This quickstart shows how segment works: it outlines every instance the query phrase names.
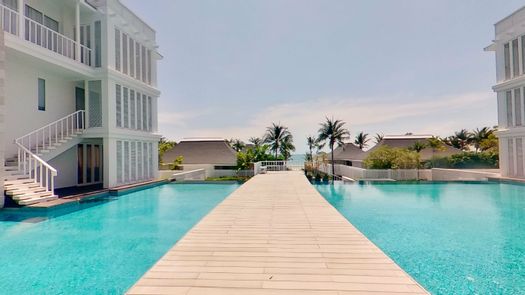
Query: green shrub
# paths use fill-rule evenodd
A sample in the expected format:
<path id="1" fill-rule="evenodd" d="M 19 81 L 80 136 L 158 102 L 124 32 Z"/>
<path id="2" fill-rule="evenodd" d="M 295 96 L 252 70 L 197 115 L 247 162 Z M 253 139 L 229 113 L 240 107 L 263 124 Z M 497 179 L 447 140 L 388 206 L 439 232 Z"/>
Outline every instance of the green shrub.
<path id="1" fill-rule="evenodd" d="M 442 168 L 465 169 L 494 169 L 499 167 L 499 157 L 498 153 L 490 151 L 486 151 L 482 152 L 464 152 L 446 157 L 434 157 L 424 165 L 428 168 Z"/>
<path id="2" fill-rule="evenodd" d="M 406 149 L 400 148 L 394 148 L 384 145 L 375 150 L 370 153 L 364 161 L 365 167 L 369 169 L 416 169 L 419 165 L 419 155 L 417 152 Z"/>

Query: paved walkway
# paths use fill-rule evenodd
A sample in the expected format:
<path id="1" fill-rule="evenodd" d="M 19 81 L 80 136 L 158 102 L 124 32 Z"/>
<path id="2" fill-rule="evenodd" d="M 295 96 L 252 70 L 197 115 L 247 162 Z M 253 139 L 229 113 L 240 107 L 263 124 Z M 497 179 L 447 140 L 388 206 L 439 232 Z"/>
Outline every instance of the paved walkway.
<path id="1" fill-rule="evenodd" d="M 380 250 L 358 231 L 327 202 L 308 182 L 301 172 L 279 172 L 256 176 L 233 193 L 200 222 L 129 290 L 129 294 L 225 294 L 229 295 L 246 294 L 250 295 L 261 294 L 281 295 L 296 294 L 307 295 L 392 294 L 421 294 L 427 292 L 421 287 Z"/>

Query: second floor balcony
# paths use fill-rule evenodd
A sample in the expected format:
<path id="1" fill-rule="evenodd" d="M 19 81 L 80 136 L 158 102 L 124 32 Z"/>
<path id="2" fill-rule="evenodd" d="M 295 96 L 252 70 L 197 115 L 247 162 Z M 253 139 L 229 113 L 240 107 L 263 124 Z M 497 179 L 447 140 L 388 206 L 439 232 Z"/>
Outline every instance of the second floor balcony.
<path id="1" fill-rule="evenodd" d="M 94 55 L 92 48 L 91 39 L 92 30 L 91 25 L 84 25 L 80 24 L 80 20 L 78 3 L 72 5 L 71 14 L 75 16 L 74 23 L 66 25 L 55 20 L 44 13 L 23 3 L 22 0 L 17 1 L 0 1 L 0 24 L 5 32 L 12 35 L 62 56 L 90 67 L 95 66 Z M 72 33 L 73 37 L 66 36 L 63 32 L 66 28 Z M 12 3 L 11 8 L 4 4 Z M 21 5 L 23 8 L 23 16 L 21 13 Z M 60 27 L 62 27 L 62 33 L 60 33 Z M 76 10 L 74 5 L 77 5 Z"/>

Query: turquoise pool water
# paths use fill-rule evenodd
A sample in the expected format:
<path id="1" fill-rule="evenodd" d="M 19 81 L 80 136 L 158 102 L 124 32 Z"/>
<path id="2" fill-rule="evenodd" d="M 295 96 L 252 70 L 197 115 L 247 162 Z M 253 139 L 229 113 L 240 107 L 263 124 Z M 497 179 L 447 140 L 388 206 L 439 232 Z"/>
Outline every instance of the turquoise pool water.
<path id="1" fill-rule="evenodd" d="M 353 224 L 428 290 L 435 294 L 525 294 L 525 186 L 493 183 L 486 184 L 446 183 L 427 184 L 355 184 L 315 185 L 319 192 Z"/>
<path id="2" fill-rule="evenodd" d="M 122 294 L 133 284 L 196 223 L 235 189 L 239 185 L 209 184 L 167 184 L 116 197 L 109 196 L 93 201 L 82 203 L 75 208 L 69 208 L 64 211 L 55 211 L 49 216 L 41 216 L 30 214 L 26 216 L 0 211 L 0 294 Z"/>

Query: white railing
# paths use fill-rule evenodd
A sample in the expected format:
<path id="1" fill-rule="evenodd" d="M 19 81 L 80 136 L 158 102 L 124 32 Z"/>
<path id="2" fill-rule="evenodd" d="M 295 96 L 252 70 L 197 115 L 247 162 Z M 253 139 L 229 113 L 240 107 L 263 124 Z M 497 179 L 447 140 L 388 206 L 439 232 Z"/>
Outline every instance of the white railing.
<path id="1" fill-rule="evenodd" d="M 380 179 L 407 180 L 411 180 L 420 179 L 419 175 L 422 170 L 414 169 L 366 169 L 350 166 L 335 164 L 335 174 L 338 175 L 354 179 L 355 180 Z M 331 175 L 332 168 L 331 164 L 322 164 L 319 168 L 320 171 Z"/>
<path id="2" fill-rule="evenodd" d="M 41 158 L 34 154 L 28 149 L 19 143 L 17 141 L 18 151 L 18 156 L 19 172 L 20 172 L 27 176 L 36 183 L 39 183 L 41 187 L 45 188 L 49 192 L 54 192 L 54 179 L 57 175 L 57 170 L 41 159 Z"/>
<path id="3" fill-rule="evenodd" d="M 1 22 L 0 23 L 4 31 L 10 33 L 14 35 L 18 35 L 19 33 L 18 26 L 18 19 L 19 17 L 17 12 L 5 6 L 1 5 L 0 6 L 0 18 Z"/>
<path id="4" fill-rule="evenodd" d="M 26 17 L 25 18 L 25 40 L 35 44 L 76 61 L 76 51 L 77 43 L 76 41 Z M 92 50 L 84 45 L 80 45 L 80 62 L 91 67 L 92 55 Z"/>
<path id="5" fill-rule="evenodd" d="M 281 171 L 300 170 L 304 168 L 304 164 L 302 165 L 297 164 L 287 161 L 262 161 L 254 163 L 254 175 L 255 175 L 266 172 L 267 171 Z"/>
<path id="6" fill-rule="evenodd" d="M 42 127 L 16 139 L 15 142 L 19 144 L 35 154 L 38 154 L 42 151 L 59 144 L 66 140 L 71 136 L 83 131 L 86 127 L 85 122 L 85 110 L 80 110 Z"/>

